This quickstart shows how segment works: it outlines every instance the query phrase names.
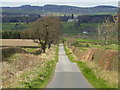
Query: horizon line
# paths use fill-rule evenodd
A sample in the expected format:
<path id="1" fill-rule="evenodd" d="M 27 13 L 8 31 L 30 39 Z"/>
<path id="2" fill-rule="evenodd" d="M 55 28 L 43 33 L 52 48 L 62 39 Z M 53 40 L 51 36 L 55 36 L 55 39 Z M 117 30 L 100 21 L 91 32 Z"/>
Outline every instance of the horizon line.
<path id="1" fill-rule="evenodd" d="M 87 6 L 80 6 L 70 5 L 66 5 L 62 4 L 64 5 L 60 4 L 50 4 L 38 5 L 25 4 L 21 4 L 23 5 L 11 6 L 3 6 L 1 5 L 0 7 L 19 7 L 27 5 L 32 6 L 37 6 L 41 7 L 47 5 L 51 5 L 62 6 L 66 6 L 79 7 L 83 8 L 88 7 L 86 8 L 93 7 L 102 6 L 106 6 L 119 7 L 115 5 L 105 5 L 103 4 L 99 5 Z"/>

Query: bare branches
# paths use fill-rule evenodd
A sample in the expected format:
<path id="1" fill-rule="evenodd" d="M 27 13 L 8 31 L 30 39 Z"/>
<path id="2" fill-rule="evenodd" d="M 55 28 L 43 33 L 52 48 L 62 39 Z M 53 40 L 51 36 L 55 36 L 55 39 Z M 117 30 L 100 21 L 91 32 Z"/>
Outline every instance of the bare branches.
<path id="1" fill-rule="evenodd" d="M 116 34 L 114 33 L 117 33 L 116 28 L 115 28 L 117 24 L 116 25 L 116 21 L 115 23 L 109 21 L 109 19 L 106 19 L 104 23 L 103 21 L 103 24 L 98 26 L 98 43 L 102 46 L 104 47 L 112 43 L 109 43 L 114 39 L 112 38 L 116 38 Z"/>

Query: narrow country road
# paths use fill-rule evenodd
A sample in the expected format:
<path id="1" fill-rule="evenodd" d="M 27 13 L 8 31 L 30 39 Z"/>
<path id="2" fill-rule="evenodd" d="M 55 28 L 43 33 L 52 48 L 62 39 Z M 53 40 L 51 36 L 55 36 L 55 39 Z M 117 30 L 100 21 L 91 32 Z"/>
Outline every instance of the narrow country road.
<path id="1" fill-rule="evenodd" d="M 60 44 L 59 47 L 59 58 L 58 62 L 56 66 L 55 72 L 53 78 L 47 87 L 48 88 L 92 88 L 92 87 L 84 77 L 80 70 L 79 69 L 76 63 L 74 63 L 70 62 L 66 54 L 65 53 L 63 44 Z"/>

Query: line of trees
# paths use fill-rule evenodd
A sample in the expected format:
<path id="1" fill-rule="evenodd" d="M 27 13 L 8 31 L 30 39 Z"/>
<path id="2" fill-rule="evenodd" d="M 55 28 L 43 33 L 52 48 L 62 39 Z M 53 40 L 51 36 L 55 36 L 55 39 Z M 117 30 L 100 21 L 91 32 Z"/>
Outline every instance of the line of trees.
<path id="1" fill-rule="evenodd" d="M 21 31 L 15 31 L 11 30 L 13 31 L 1 31 L 0 34 L 2 35 L 2 39 L 21 39 Z"/>
<path id="2" fill-rule="evenodd" d="M 32 28 L 24 30 L 21 35 L 23 39 L 24 38 L 25 38 L 29 39 L 27 38 L 33 39 L 34 42 L 39 44 L 41 47 L 43 53 L 45 53 L 46 48 L 50 48 L 51 46 L 51 44 L 55 44 L 59 41 L 61 33 L 61 23 L 59 18 L 58 17 L 48 16 L 46 17 L 42 17 L 44 18 L 39 19 L 36 21 L 32 23 Z"/>

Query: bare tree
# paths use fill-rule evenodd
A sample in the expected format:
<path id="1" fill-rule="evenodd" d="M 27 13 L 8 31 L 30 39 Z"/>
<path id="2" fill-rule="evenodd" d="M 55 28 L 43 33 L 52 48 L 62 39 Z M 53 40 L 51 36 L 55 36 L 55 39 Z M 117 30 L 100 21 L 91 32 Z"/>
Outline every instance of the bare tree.
<path id="1" fill-rule="evenodd" d="M 103 21 L 103 24 L 100 26 L 99 24 L 98 29 L 98 41 L 101 46 L 105 47 L 109 44 L 111 44 L 109 42 L 114 38 L 112 37 L 117 37 L 115 36 L 116 30 L 116 25 L 117 25 L 115 21 L 114 23 L 109 21 L 109 19 L 106 19 L 104 23 Z"/>
<path id="2" fill-rule="evenodd" d="M 52 42 L 56 40 L 59 41 L 60 31 L 60 22 L 59 18 L 50 16 L 46 17 L 44 17 L 38 20 L 32 24 L 32 31 L 31 36 L 34 41 L 35 42 L 40 44 L 43 52 L 45 53 L 45 51 L 48 45 L 48 48 L 50 48 L 52 43 L 54 43 Z"/>

